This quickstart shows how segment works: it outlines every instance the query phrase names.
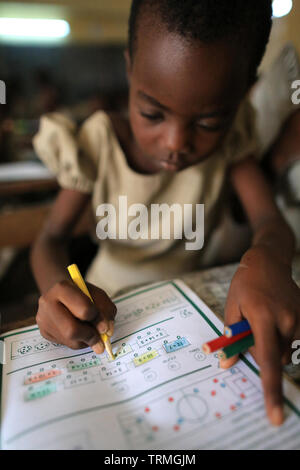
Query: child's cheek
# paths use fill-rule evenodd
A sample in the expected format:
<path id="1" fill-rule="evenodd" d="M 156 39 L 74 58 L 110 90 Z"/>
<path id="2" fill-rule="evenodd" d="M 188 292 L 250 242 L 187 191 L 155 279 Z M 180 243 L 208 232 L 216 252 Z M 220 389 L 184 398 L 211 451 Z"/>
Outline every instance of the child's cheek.
<path id="1" fill-rule="evenodd" d="M 196 154 L 202 157 L 210 155 L 218 149 L 222 143 L 226 135 L 227 131 L 215 132 L 209 132 L 205 130 L 199 130 L 195 139 L 195 146 Z"/>
<path id="2" fill-rule="evenodd" d="M 135 139 L 142 150 L 146 153 L 151 153 L 151 151 L 156 150 L 158 146 L 159 142 L 159 136 L 160 134 L 159 129 L 159 125 L 154 126 L 150 121 L 149 123 L 138 113 L 134 112 L 131 116 L 131 126 Z"/>

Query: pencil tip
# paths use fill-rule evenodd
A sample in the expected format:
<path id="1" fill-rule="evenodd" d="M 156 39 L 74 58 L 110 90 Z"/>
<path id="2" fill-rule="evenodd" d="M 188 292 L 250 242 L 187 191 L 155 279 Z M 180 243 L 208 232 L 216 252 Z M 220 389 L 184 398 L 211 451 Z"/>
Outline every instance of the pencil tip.
<path id="1" fill-rule="evenodd" d="M 111 344 L 109 340 L 105 342 L 105 347 L 107 352 L 112 360 L 115 360 L 115 356 L 112 350 Z"/>

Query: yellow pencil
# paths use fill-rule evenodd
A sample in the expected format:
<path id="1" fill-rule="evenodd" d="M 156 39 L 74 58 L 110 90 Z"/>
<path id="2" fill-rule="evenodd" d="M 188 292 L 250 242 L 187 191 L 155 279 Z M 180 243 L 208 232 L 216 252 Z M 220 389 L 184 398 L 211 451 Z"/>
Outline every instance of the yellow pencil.
<path id="1" fill-rule="evenodd" d="M 82 277 L 78 267 L 76 264 L 71 264 L 73 265 L 68 266 L 68 270 L 73 281 L 85 295 L 87 295 L 93 303 L 94 303 L 92 298 L 88 290 L 84 280 Z M 101 334 L 101 338 L 105 346 L 105 348 L 111 359 L 114 360 L 115 358 L 112 349 L 109 337 L 107 334 Z"/>

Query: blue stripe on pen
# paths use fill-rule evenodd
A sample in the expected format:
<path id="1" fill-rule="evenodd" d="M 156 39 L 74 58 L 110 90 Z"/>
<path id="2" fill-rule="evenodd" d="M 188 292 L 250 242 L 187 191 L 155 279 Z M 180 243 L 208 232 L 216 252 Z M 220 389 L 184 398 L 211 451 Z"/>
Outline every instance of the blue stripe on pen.
<path id="1" fill-rule="evenodd" d="M 225 327 L 224 334 L 226 337 L 231 337 L 238 334 L 246 331 L 250 329 L 250 325 L 247 320 L 243 320 L 241 321 L 236 323 Z"/>

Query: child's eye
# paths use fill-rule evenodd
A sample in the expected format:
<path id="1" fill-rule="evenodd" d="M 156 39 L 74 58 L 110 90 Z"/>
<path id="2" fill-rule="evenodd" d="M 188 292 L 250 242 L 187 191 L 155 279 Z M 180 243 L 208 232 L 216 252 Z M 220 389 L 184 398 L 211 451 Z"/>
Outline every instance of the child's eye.
<path id="1" fill-rule="evenodd" d="M 140 112 L 141 116 L 148 120 L 153 121 L 157 121 L 162 119 L 163 118 L 163 114 L 159 112 L 151 113 Z"/>
<path id="2" fill-rule="evenodd" d="M 196 122 L 197 127 L 205 130 L 209 132 L 218 132 L 223 130 L 227 127 L 228 123 L 228 119 L 221 120 L 211 119 L 207 119 L 205 120 L 200 120 Z"/>

